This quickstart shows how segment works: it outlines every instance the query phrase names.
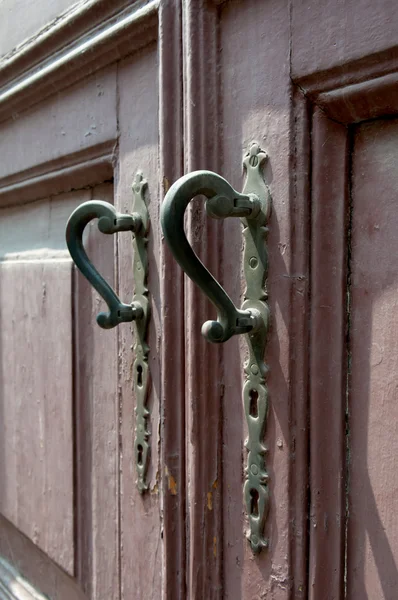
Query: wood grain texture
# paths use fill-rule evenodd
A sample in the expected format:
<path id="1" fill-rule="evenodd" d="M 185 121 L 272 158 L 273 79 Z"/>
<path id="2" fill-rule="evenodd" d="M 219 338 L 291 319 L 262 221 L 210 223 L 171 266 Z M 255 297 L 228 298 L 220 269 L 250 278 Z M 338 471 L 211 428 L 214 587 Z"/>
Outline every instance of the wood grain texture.
<path id="1" fill-rule="evenodd" d="M 73 291 L 74 337 L 74 405 L 75 477 L 74 482 L 75 512 L 75 574 L 88 596 L 96 600 L 116 600 L 120 599 L 119 580 L 119 407 L 118 399 L 117 330 L 100 330 L 96 322 L 96 316 L 103 308 L 103 301 L 86 280 L 75 269 Z M 116 236 L 100 234 L 96 222 L 92 222 L 87 229 L 85 244 L 88 255 L 100 273 L 114 288 L 116 280 L 115 250 L 117 242 Z M 113 203 L 113 184 L 103 184 L 85 192 L 81 201 L 95 199 Z"/>
<path id="2" fill-rule="evenodd" d="M 142 170 L 147 181 L 150 218 L 148 253 L 149 260 L 148 285 L 151 301 L 151 317 L 149 325 L 148 340 L 150 351 L 148 360 L 151 374 L 151 389 L 149 393 L 148 406 L 152 415 L 149 419 L 151 454 L 147 478 L 149 489 L 144 495 L 140 494 L 136 485 L 136 474 L 134 449 L 135 403 L 133 388 L 133 351 L 132 327 L 126 324 L 119 327 L 119 366 L 121 435 L 120 439 L 121 467 L 120 515 L 121 521 L 121 598 L 130 598 L 133 590 L 137 598 L 156 598 L 161 596 L 162 572 L 162 551 L 159 482 L 160 478 L 159 427 L 161 328 L 160 284 L 159 280 L 160 266 L 159 188 L 158 151 L 158 62 L 156 46 L 150 45 L 141 53 L 126 59 L 119 64 L 118 71 L 119 108 L 118 119 L 120 133 L 119 142 L 119 161 L 116 173 L 116 205 L 119 211 L 130 212 L 132 207 L 132 182 L 137 171 Z M 118 268 L 120 297 L 126 302 L 132 299 L 134 287 L 132 268 L 132 252 L 131 235 L 118 235 Z"/>
<path id="3" fill-rule="evenodd" d="M 347 300 L 346 296 L 347 278 L 348 178 L 348 144 L 346 128 L 326 118 L 320 110 L 315 109 L 313 117 L 312 142 L 311 304 L 310 377 L 310 515 L 309 598 L 316 600 L 322 596 L 331 600 L 343 596 L 345 507 L 345 428 L 346 368 L 347 357 L 345 344 Z"/>
<path id="4" fill-rule="evenodd" d="M 162 592 L 166 600 L 183 600 L 187 599 L 186 544 L 186 462 L 185 441 L 186 437 L 185 404 L 185 368 L 186 364 L 184 330 L 184 275 L 163 240 L 160 247 L 161 263 L 160 267 L 161 293 L 161 437 L 161 483 L 163 518 L 163 585 Z M 160 169 L 158 182 L 161 202 L 171 184 L 183 174 L 183 159 L 182 52 L 182 14 L 180 1 L 168 0 L 161 3 L 159 14 L 159 128 Z"/>
<path id="5" fill-rule="evenodd" d="M 398 122 L 394 120 L 364 124 L 357 128 L 354 139 L 352 178 L 351 305 L 350 340 L 351 369 L 349 403 L 349 512 L 347 548 L 347 598 L 384 598 L 388 600 L 395 598 L 398 585 L 398 530 L 396 518 L 396 500 L 398 489 L 396 458 L 398 448 L 397 395 L 398 346 L 397 341 L 397 295 L 398 275 L 397 258 L 398 246 L 396 233 L 398 222 L 396 195 L 398 186 L 397 163 Z"/>
<path id="6" fill-rule="evenodd" d="M 71 301 L 71 262 L 66 259 L 32 260 L 0 262 L 1 276 L 1 361 L 0 380 L 1 416 L 0 420 L 1 466 L 0 511 L 14 524 L 69 573 L 73 573 L 74 544 L 73 529 L 73 474 L 72 429 L 72 324 Z"/>
<path id="7" fill-rule="evenodd" d="M 289 515 L 289 471 L 291 463 L 290 402 L 290 338 L 291 326 L 290 305 L 293 283 L 291 238 L 293 225 L 291 219 L 290 156 L 294 140 L 290 132 L 291 95 L 288 58 L 289 38 L 289 5 L 280 1 L 261 2 L 229 2 L 221 5 L 220 22 L 221 72 L 223 140 L 221 153 L 223 158 L 222 175 L 237 189 L 242 189 L 242 155 L 254 139 L 270 155 L 265 170 L 273 198 L 273 211 L 269 224 L 269 273 L 268 286 L 272 328 L 265 359 L 270 368 L 269 383 L 270 408 L 264 442 L 268 449 L 266 456 L 267 471 L 270 475 L 270 509 L 265 532 L 270 541 L 270 548 L 254 558 L 245 536 L 247 524 L 243 509 L 243 464 L 246 460 L 245 440 L 247 433 L 242 405 L 243 364 L 247 354 L 245 339 L 232 339 L 224 346 L 224 438 L 223 442 L 224 474 L 224 598 L 255 600 L 265 597 L 283 599 L 291 597 L 291 575 L 289 561 L 289 551 L 292 532 Z M 223 283 L 236 303 L 240 304 L 243 285 L 241 277 L 242 237 L 240 224 L 232 219 L 223 223 L 224 244 Z"/>
<path id="8" fill-rule="evenodd" d="M 188 597 L 192 600 L 223 598 L 223 593 L 222 474 L 222 413 L 223 381 L 222 348 L 218 345 L 209 344 L 201 334 L 202 324 L 214 315 L 215 310 L 201 291 L 191 282 L 187 280 L 185 315 L 186 325 L 185 336 L 186 340 L 187 480 L 189 527 L 189 558 Z M 189 0 L 183 4 L 184 16 L 183 40 L 185 67 L 184 87 L 185 129 L 185 167 L 187 172 L 199 169 L 218 171 L 220 167 L 219 84 L 217 66 L 219 51 L 217 32 L 218 22 L 217 7 L 205 0 Z M 220 280 L 221 268 L 221 227 L 218 222 L 207 218 L 202 199 L 191 203 L 187 211 L 187 234 L 193 249 L 216 278 Z"/>

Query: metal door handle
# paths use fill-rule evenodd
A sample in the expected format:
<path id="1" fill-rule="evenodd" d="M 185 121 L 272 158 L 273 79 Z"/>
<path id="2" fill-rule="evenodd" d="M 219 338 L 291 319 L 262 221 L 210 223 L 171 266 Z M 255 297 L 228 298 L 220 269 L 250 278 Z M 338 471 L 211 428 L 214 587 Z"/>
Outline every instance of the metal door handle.
<path id="1" fill-rule="evenodd" d="M 147 420 L 150 414 L 146 405 L 150 382 L 148 359 L 149 348 L 146 340 L 148 324 L 150 314 L 147 281 L 148 272 L 147 237 L 149 226 L 149 216 L 144 193 L 148 184 L 139 171 L 132 186 L 133 194 L 133 214 L 119 214 L 111 204 L 98 200 L 85 202 L 74 210 L 68 221 L 66 229 L 66 240 L 70 255 L 78 268 L 106 302 L 109 309 L 108 313 L 100 313 L 97 317 L 97 324 L 104 329 L 109 329 L 123 322 L 134 322 L 134 387 L 136 402 L 135 454 L 138 478 L 137 485 L 141 493 L 148 488 L 145 480 L 149 459 L 149 433 Z M 89 259 L 83 245 L 83 231 L 90 221 L 98 218 L 98 229 L 105 234 L 128 231 L 133 233 L 133 246 L 134 250 L 133 267 L 135 291 L 131 305 L 122 303 L 114 291 L 98 272 Z"/>
<path id="2" fill-rule="evenodd" d="M 249 348 L 249 359 L 244 366 L 246 378 L 243 393 L 244 404 L 249 433 L 245 446 L 249 450 L 244 493 L 250 528 L 248 535 L 253 552 L 258 552 L 267 545 L 263 532 L 269 504 L 268 481 L 264 458 L 266 450 L 263 441 L 268 405 L 268 393 L 266 385 L 267 366 L 263 363 L 269 325 L 269 313 L 266 284 L 268 265 L 266 238 L 268 231 L 267 225 L 271 211 L 271 196 L 262 172 L 262 166 L 267 156 L 254 142 L 242 161 L 246 171 L 246 182 L 242 193 L 237 192 L 225 179 L 210 171 L 196 171 L 182 177 L 171 186 L 161 207 L 161 223 L 165 239 L 176 260 L 185 272 L 201 289 L 217 309 L 217 320 L 207 321 L 202 327 L 202 333 L 210 341 L 215 343 L 226 342 L 232 335 L 246 334 Z M 201 262 L 190 245 L 184 231 L 184 213 L 191 200 L 198 195 L 206 196 L 206 213 L 213 218 L 240 217 L 243 225 L 243 234 L 245 239 L 244 268 L 246 282 L 245 299 L 241 309 L 236 307 L 229 296 Z"/>
<path id="3" fill-rule="evenodd" d="M 109 313 L 100 312 L 97 317 L 97 322 L 99 326 L 105 329 L 113 328 L 122 322 L 129 322 L 143 317 L 143 309 L 139 303 L 126 304 L 122 303 L 114 291 L 98 272 L 88 257 L 83 245 L 83 233 L 85 228 L 91 220 L 98 218 L 98 229 L 105 234 L 111 234 L 124 231 L 130 231 L 137 234 L 142 227 L 142 220 L 139 214 L 121 214 L 109 203 L 98 200 L 85 202 L 75 209 L 68 220 L 66 231 L 66 240 L 69 252 L 76 266 L 101 296 L 109 307 Z"/>

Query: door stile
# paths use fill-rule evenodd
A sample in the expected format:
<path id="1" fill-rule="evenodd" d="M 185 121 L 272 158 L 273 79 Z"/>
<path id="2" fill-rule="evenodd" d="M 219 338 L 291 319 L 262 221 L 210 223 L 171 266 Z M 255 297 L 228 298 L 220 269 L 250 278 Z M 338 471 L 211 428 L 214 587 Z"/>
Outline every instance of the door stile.
<path id="1" fill-rule="evenodd" d="M 214 314 L 214 309 L 196 286 L 187 282 L 185 311 L 187 348 L 186 383 L 187 421 L 187 467 L 189 530 L 189 570 L 188 597 L 192 600 L 223 598 L 223 581 L 222 532 L 223 528 L 222 495 L 223 365 L 222 360 L 223 350 L 219 345 L 209 344 L 201 334 L 201 325 Z M 220 58 L 218 38 L 218 7 L 212 2 L 204 0 L 189 0 L 184 3 L 183 19 L 184 77 L 184 112 L 185 172 L 206 168 L 219 173 L 221 165 L 220 156 L 221 137 L 219 101 L 220 97 L 218 63 Z M 207 217 L 202 203 L 192 202 L 189 207 L 187 224 L 188 236 L 194 250 L 217 279 L 222 282 L 222 249 L 221 224 Z"/>
<path id="2" fill-rule="evenodd" d="M 184 600 L 187 596 L 186 551 L 186 454 L 185 447 L 186 429 L 185 406 L 185 350 L 184 327 L 184 276 L 162 239 L 161 250 L 161 292 L 162 306 L 161 311 L 162 325 L 161 424 L 161 497 L 163 520 L 162 527 L 163 545 L 163 582 L 162 597 L 166 600 Z M 162 0 L 159 10 L 159 66 L 160 70 L 159 103 L 160 168 L 159 177 L 159 194 L 161 203 L 171 184 L 183 174 L 183 108 L 182 85 L 182 15 L 181 0 Z"/>

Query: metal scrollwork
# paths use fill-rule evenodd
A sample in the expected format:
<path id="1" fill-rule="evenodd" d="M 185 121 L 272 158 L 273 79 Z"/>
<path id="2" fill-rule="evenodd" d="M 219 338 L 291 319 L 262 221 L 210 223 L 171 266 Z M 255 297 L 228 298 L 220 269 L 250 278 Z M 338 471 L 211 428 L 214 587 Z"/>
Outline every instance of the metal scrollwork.
<path id="1" fill-rule="evenodd" d="M 150 413 L 147 407 L 147 402 L 150 382 L 148 361 L 149 347 L 147 343 L 147 330 L 150 311 L 147 282 L 148 272 L 148 266 L 147 245 L 148 241 L 147 234 L 149 226 L 149 215 L 145 200 L 145 191 L 147 187 L 147 181 L 143 178 L 142 173 L 138 173 L 132 187 L 134 198 L 132 210 L 142 216 L 142 234 L 133 236 L 133 248 L 134 252 L 133 267 L 135 290 L 133 301 L 139 303 L 143 309 L 143 318 L 134 322 L 134 349 L 135 359 L 133 367 L 134 375 L 133 379 L 136 402 L 135 412 L 136 416 L 135 439 L 135 455 L 137 474 L 137 486 L 141 493 L 148 489 L 146 480 L 150 451 L 148 421 Z"/>
<path id="2" fill-rule="evenodd" d="M 269 544 L 263 536 L 264 527 L 269 508 L 268 476 L 265 464 L 266 448 L 263 441 L 267 422 L 268 404 L 268 391 L 266 383 L 268 369 L 264 361 L 269 325 L 269 308 L 267 302 L 268 297 L 266 283 L 268 268 L 268 258 L 266 242 L 268 231 L 267 225 L 271 210 L 271 198 L 269 190 L 262 176 L 260 169 L 266 158 L 266 153 L 261 151 L 257 144 L 253 144 L 244 159 L 247 177 L 243 193 L 254 192 L 262 199 L 262 208 L 256 220 L 242 219 L 245 242 L 244 257 L 244 268 L 246 287 L 242 309 L 256 311 L 261 315 L 260 324 L 256 331 L 248 333 L 246 337 L 249 349 L 249 358 L 245 365 L 245 382 L 243 390 L 243 400 L 248 429 L 248 437 L 245 444 L 248 451 L 247 464 L 245 472 L 244 496 L 249 522 L 248 538 L 253 552 L 257 553 Z"/>

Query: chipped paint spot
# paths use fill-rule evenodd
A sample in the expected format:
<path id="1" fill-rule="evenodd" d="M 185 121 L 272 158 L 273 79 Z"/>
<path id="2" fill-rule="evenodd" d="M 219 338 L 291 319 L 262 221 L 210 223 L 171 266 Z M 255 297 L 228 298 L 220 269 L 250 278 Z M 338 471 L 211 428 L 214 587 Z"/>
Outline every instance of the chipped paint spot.
<path id="1" fill-rule="evenodd" d="M 177 483 L 175 479 L 166 466 L 165 469 L 165 473 L 168 479 L 168 488 L 172 495 L 177 495 Z"/>
<path id="2" fill-rule="evenodd" d="M 211 491 L 207 493 L 207 508 L 210 510 L 212 510 L 213 506 L 212 505 L 212 493 Z"/>
<path id="3" fill-rule="evenodd" d="M 214 557 L 217 557 L 217 540 L 216 536 L 214 536 L 213 541 L 213 551 Z"/>
<path id="4" fill-rule="evenodd" d="M 216 478 L 215 481 L 213 483 L 213 489 L 217 489 L 218 485 L 218 481 Z"/>
<path id="5" fill-rule="evenodd" d="M 163 179 L 163 183 L 164 193 L 166 194 L 168 191 L 170 187 L 170 183 L 168 179 L 165 176 Z"/>

